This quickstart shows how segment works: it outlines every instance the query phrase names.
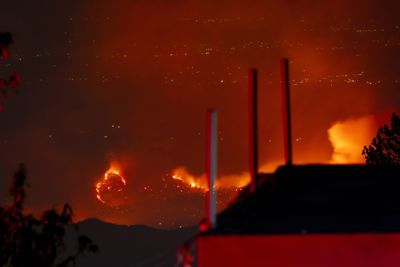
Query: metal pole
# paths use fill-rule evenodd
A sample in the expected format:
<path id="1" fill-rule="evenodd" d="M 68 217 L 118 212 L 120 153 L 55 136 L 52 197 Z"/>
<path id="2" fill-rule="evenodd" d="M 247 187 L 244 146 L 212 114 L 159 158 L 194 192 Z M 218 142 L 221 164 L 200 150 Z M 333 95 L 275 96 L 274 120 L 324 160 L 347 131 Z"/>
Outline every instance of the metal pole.
<path id="1" fill-rule="evenodd" d="M 256 188 L 258 169 L 258 111 L 257 102 L 258 78 L 258 74 L 256 69 L 250 69 L 248 73 L 248 81 L 249 103 L 249 171 L 251 178 L 251 191 L 254 192 Z"/>
<path id="2" fill-rule="evenodd" d="M 292 142 L 291 115 L 290 92 L 290 88 L 289 67 L 289 63 L 288 59 L 284 58 L 285 59 L 281 59 L 281 82 L 282 102 L 283 128 L 284 150 L 284 157 L 286 165 L 288 166 L 292 165 L 293 160 L 292 159 Z"/>
<path id="3" fill-rule="evenodd" d="M 217 177 L 217 170 L 218 138 L 218 124 L 217 111 L 210 108 L 207 112 L 206 135 L 206 165 L 208 185 L 208 190 L 206 193 L 206 200 L 207 224 L 208 228 L 215 228 L 217 223 L 216 210 L 216 194 L 214 185 Z"/>

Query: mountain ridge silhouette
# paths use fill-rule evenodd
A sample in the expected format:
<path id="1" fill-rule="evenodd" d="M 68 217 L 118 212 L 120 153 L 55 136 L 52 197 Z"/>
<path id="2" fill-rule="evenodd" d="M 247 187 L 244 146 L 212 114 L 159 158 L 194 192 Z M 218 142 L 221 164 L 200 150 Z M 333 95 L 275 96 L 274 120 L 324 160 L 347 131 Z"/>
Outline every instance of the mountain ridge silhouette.
<path id="1" fill-rule="evenodd" d="M 153 266 L 167 267 L 174 266 L 176 259 L 176 252 L 181 244 L 195 235 L 198 230 L 197 226 L 186 227 L 178 229 L 162 229 L 154 228 L 144 225 L 118 225 L 102 221 L 96 218 L 90 218 L 75 224 L 78 228 L 79 235 L 84 235 L 89 237 L 100 248 L 97 254 L 84 255 L 77 260 L 76 267 L 106 267 L 110 266 L 115 267 L 142 266 L 140 267 Z M 66 242 L 68 249 L 73 249 L 73 241 L 76 237 L 72 229 L 67 229 L 66 236 Z"/>

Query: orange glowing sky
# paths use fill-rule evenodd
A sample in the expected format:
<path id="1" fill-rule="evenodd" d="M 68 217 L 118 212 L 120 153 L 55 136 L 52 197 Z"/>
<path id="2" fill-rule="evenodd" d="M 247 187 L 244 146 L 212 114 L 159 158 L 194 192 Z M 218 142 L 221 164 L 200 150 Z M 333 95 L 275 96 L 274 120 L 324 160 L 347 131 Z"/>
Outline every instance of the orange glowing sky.
<path id="1" fill-rule="evenodd" d="M 247 68 L 256 66 L 260 72 L 260 165 L 262 170 L 271 170 L 282 162 L 281 111 L 279 84 L 279 59 L 284 56 L 291 59 L 294 151 L 294 161 L 298 163 L 317 162 L 360 162 L 361 147 L 370 140 L 378 126 L 389 118 L 389 113 L 400 108 L 400 21 L 397 13 L 400 7 L 397 1 L 337 1 L 333 3 L 300 1 L 172 1 L 117 0 L 81 1 L 76 0 L 57 2 L 46 0 L 39 6 L 33 1 L 4 3 L 0 12 L 0 30 L 14 32 L 16 43 L 12 46 L 10 60 L 2 63 L 1 71 L 18 70 L 24 78 L 19 95 L 10 99 L 0 117 L 0 164 L 1 188 L 5 188 L 19 162 L 25 162 L 29 172 L 29 205 L 35 210 L 68 202 L 74 207 L 78 219 L 94 217 L 117 223 L 130 224 L 142 223 L 164 227 L 173 227 L 195 223 L 203 214 L 203 192 L 183 183 L 182 179 L 196 180 L 199 184 L 204 177 L 204 131 L 205 111 L 209 106 L 219 109 L 220 130 L 219 134 L 220 208 L 224 206 L 247 178 Z M 126 182 L 124 204 L 115 208 L 102 204 L 96 197 L 95 185 L 109 168 L 112 161 L 121 164 Z M 177 170 L 183 178 L 172 179 Z M 0 200 L 6 201 L 3 191 Z"/>

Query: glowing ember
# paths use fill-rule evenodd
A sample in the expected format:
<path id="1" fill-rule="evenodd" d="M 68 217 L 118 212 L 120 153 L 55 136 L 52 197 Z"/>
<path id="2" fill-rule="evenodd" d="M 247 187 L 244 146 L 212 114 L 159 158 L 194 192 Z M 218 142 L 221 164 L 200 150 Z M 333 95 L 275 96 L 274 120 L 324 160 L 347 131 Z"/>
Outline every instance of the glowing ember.
<path id="1" fill-rule="evenodd" d="M 105 172 L 103 178 L 98 181 L 95 186 L 96 196 L 98 200 L 104 204 L 113 207 L 117 207 L 123 205 L 126 199 L 123 192 L 127 183 L 123 176 L 118 168 L 112 166 L 110 169 Z"/>

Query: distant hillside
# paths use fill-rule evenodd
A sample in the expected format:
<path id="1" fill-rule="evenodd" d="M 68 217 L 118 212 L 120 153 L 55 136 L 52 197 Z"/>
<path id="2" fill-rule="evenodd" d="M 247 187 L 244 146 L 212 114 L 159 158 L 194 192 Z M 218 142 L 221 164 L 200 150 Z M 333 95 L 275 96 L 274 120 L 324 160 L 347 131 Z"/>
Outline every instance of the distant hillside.
<path id="1" fill-rule="evenodd" d="M 89 219 L 78 224 L 79 230 L 79 234 L 85 235 L 92 239 L 95 244 L 99 246 L 100 251 L 96 254 L 81 257 L 77 263 L 77 267 L 142 267 L 146 266 L 157 267 L 157 266 L 168 267 L 174 266 L 177 249 L 182 243 L 192 237 L 197 232 L 197 227 L 193 227 L 174 230 L 164 230 L 152 228 L 143 225 L 125 226 L 108 223 L 95 219 Z M 71 241 L 75 235 L 68 231 L 67 238 L 67 243 L 71 248 Z"/>

